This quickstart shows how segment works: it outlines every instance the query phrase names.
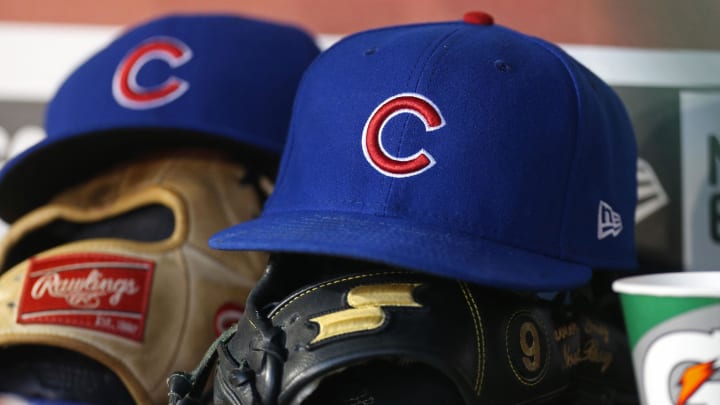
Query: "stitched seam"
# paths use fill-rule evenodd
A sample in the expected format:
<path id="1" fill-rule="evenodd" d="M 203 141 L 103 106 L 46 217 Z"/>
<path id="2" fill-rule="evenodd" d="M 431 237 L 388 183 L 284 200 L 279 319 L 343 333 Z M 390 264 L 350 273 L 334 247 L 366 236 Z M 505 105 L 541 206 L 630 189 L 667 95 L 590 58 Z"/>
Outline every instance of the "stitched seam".
<path id="1" fill-rule="evenodd" d="M 561 247 L 561 254 L 567 254 L 569 243 L 561 241 L 567 232 L 568 222 L 568 212 L 567 207 L 571 206 L 571 200 L 573 196 L 569 188 L 574 184 L 576 170 L 574 169 L 579 165 L 580 155 L 579 151 L 581 140 L 579 139 L 583 109 L 579 85 L 577 79 L 569 65 L 571 63 L 563 58 L 562 54 L 533 37 L 527 37 L 534 43 L 556 58 L 562 65 L 565 69 L 568 75 L 568 79 L 573 87 L 577 110 L 576 113 L 575 137 L 573 139 L 572 160 L 566 186 L 565 187 L 565 193 L 564 204 L 562 208 L 563 215 L 558 243 Z"/>
<path id="2" fill-rule="evenodd" d="M 272 315 L 271 320 L 273 320 L 286 308 L 294 302 L 304 296 L 326 287 L 334 285 L 343 282 L 365 278 L 373 277 L 381 275 L 390 275 L 407 274 L 411 274 L 408 272 L 392 272 L 374 273 L 364 274 L 347 277 L 340 279 L 324 283 L 309 290 L 305 291 L 292 299 L 280 307 L 278 309 L 276 313 Z"/>
<path id="3" fill-rule="evenodd" d="M 509 338 L 510 331 L 510 327 L 514 318 L 521 312 L 517 310 L 509 319 L 505 329 L 505 344 L 506 352 L 508 363 L 513 374 L 520 383 L 527 386 L 530 386 L 517 372 L 513 364 L 511 359 L 511 355 L 509 349 L 510 345 Z"/>
<path id="4" fill-rule="evenodd" d="M 483 344 L 482 323 L 477 306 L 470 293 L 466 283 L 460 282 L 459 284 L 467 304 L 470 310 L 473 321 L 474 328 L 476 336 L 476 347 L 478 355 L 478 360 L 474 390 L 479 397 L 481 390 L 481 385 L 484 378 L 484 371 L 485 365 L 483 361 L 485 357 L 484 349 L 485 345 Z"/>
<path id="5" fill-rule="evenodd" d="M 189 328 L 189 321 L 190 317 L 188 316 L 194 306 L 192 300 L 193 294 L 187 293 L 185 295 L 188 299 L 186 310 L 186 315 L 182 321 L 182 326 L 178 329 L 182 332 L 178 334 L 183 336 Z M 166 363 L 165 369 L 172 364 L 173 359 L 178 358 L 178 354 L 182 351 L 183 347 L 186 343 L 186 340 L 180 340 L 177 348 L 173 350 L 173 352 Z M 190 273 L 188 264 L 184 256 L 179 252 L 175 252 L 174 255 L 178 256 L 187 280 L 191 279 L 189 273 Z M 150 386 L 160 386 L 164 383 L 165 379 L 164 377 L 159 377 L 155 380 L 150 380 L 152 381 Z M 189 285 L 187 290 L 190 290 Z"/>
<path id="6" fill-rule="evenodd" d="M 478 239 L 502 245 L 526 252 L 538 255 L 553 257 L 558 260 L 583 265 L 585 259 L 608 259 L 602 255 L 596 257 L 588 255 L 565 257 L 559 257 L 551 256 L 554 254 L 561 255 L 560 246 L 551 246 L 558 251 L 549 252 L 545 252 L 538 250 L 532 250 L 523 244 L 528 244 L 533 241 L 516 240 L 512 241 L 504 241 L 489 237 L 483 234 L 472 233 L 467 231 L 462 230 L 459 232 L 454 232 L 454 234 L 461 235 L 466 238 L 469 242 L 473 242 Z M 280 215 L 290 213 L 295 214 L 308 212 L 310 216 L 318 213 L 311 210 L 289 210 L 287 211 L 280 211 Z M 428 232 L 419 231 L 403 227 L 402 231 L 409 235 L 428 235 Z M 437 228 L 437 225 L 427 224 L 423 224 L 423 229 L 432 230 Z M 440 232 L 434 231 L 440 237 L 444 238 L 443 234 L 448 231 L 443 230 Z M 443 219 L 441 216 L 435 216 L 431 213 L 427 213 L 427 216 Z M 345 213 L 345 211 L 334 211 L 329 214 Z M 383 218 L 392 219 L 396 217 L 378 217 L 380 222 Z M 346 211 L 351 214 L 356 214 L 356 212 L 350 211 Z M 623 264 L 621 260 L 617 263 Z M 407 212 L 414 212 L 410 210 Z"/>
<path id="7" fill-rule="evenodd" d="M 458 212 L 453 215 L 442 215 L 432 212 L 417 210 L 407 207 L 403 207 L 404 211 L 407 215 L 420 214 L 428 218 L 437 220 L 442 222 L 442 225 L 448 225 L 453 226 L 456 230 L 459 226 L 466 229 L 460 232 L 460 233 L 475 237 L 480 237 L 487 240 L 497 241 L 483 234 L 474 233 L 469 231 L 471 227 L 475 232 L 480 228 L 476 226 L 470 227 L 467 226 L 467 222 L 462 220 L 466 219 L 467 215 Z M 355 200 L 322 200 L 317 202 L 318 205 L 336 204 L 336 203 L 357 205 L 361 209 L 373 208 L 372 205 L 365 204 L 364 202 Z M 532 252 L 536 252 L 522 245 L 538 243 L 538 240 L 527 240 L 518 238 L 514 238 L 514 240 L 498 242 Z M 549 246 L 558 254 L 563 254 L 561 244 L 556 243 Z M 310 209 L 301 210 L 281 211 L 282 213 L 289 212 L 315 212 Z M 347 210 L 336 210 L 331 213 L 338 213 L 347 212 L 355 214 L 355 211 Z M 395 218 L 397 217 L 384 214 L 383 217 L 390 218 Z M 385 210 L 390 206 L 385 203 Z M 604 258 L 604 256 L 598 256 L 598 258 Z M 542 252 L 543 256 L 548 253 Z M 396 218 L 404 219 L 401 216 Z"/>
<path id="8" fill-rule="evenodd" d="M 432 44 L 435 48 L 425 60 L 424 64 L 413 87 L 413 92 L 417 93 L 423 73 L 429 62 L 436 54 L 440 48 L 444 41 L 445 41 L 460 30 L 456 29 L 441 38 L 435 43 L 438 45 Z M 383 211 L 383 215 L 387 215 L 388 209 L 388 203 L 390 200 L 397 179 L 391 179 L 386 196 Z M 410 118 L 408 116 L 405 121 L 401 132 L 402 136 L 394 154 L 398 156 L 406 136 L 406 131 Z M 415 74 L 415 72 L 420 65 L 419 60 L 413 67 L 405 82 L 409 82 Z M 434 66 L 430 74 L 430 79 L 431 79 L 437 66 Z M 432 46 L 428 46 L 426 49 L 430 48 Z"/>

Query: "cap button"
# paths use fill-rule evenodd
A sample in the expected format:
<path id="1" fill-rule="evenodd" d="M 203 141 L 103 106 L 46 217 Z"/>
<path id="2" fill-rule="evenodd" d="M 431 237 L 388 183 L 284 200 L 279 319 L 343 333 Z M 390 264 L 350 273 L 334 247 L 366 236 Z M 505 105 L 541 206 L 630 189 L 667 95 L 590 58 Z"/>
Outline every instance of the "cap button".
<path id="1" fill-rule="evenodd" d="M 494 24 L 494 19 L 490 14 L 483 12 L 477 11 L 466 12 L 463 19 L 465 23 L 469 24 L 478 25 L 483 25 L 488 26 Z"/>

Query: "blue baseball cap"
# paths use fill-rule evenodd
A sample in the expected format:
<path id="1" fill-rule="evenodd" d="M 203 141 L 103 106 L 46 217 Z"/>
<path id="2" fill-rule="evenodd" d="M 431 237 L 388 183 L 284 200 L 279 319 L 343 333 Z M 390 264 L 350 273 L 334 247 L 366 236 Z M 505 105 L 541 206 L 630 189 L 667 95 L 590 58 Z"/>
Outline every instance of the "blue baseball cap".
<path id="1" fill-rule="evenodd" d="M 276 187 L 260 218 L 221 231 L 211 238 L 210 246 L 220 249 L 296 252 L 358 258 L 497 287 L 541 291 L 568 289 L 587 283 L 594 268 L 622 269 L 635 267 L 633 220 L 636 197 L 636 142 L 624 105 L 610 87 L 557 46 L 493 23 L 492 17 L 482 13 L 468 13 L 463 21 L 400 26 L 362 32 L 343 39 L 319 56 L 307 71 L 299 88 Z"/>
<path id="2" fill-rule="evenodd" d="M 56 192 L 104 167 L 138 154 L 154 150 L 181 147 L 251 148 L 278 160 L 284 144 L 296 89 L 304 70 L 320 52 L 311 34 L 294 26 L 231 15 L 180 14 L 160 17 L 129 29 L 81 65 L 66 79 L 47 106 L 45 124 L 46 138 L 9 161 L 0 172 L 0 217 L 10 222 L 43 203 Z"/>

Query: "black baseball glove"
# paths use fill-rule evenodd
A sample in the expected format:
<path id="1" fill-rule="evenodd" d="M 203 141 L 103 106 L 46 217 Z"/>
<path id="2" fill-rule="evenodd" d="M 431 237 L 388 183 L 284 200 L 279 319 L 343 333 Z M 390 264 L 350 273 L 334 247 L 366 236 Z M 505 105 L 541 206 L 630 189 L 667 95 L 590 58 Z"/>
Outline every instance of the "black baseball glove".
<path id="1" fill-rule="evenodd" d="M 590 284 L 571 292 L 572 311 L 581 335 L 580 347 L 566 355 L 568 364 L 574 368 L 573 375 L 574 394 L 571 405 L 638 405 L 639 401 L 633 370 L 631 352 L 618 296 L 611 288 L 612 282 L 617 278 L 627 276 L 626 272 L 596 271 Z"/>
<path id="2" fill-rule="evenodd" d="M 306 256 L 274 256 L 263 278 L 248 298 L 245 316 L 211 348 L 202 365 L 191 374 L 175 373 L 170 378 L 170 403 L 197 403 L 212 366 L 217 361 L 214 388 L 215 404 L 269 405 L 274 404 L 494 404 L 570 404 L 575 393 L 576 370 L 613 363 L 603 344 L 593 346 L 593 357 L 585 350 L 593 337 L 586 335 L 564 294 L 542 298 L 535 294 L 479 287 L 460 282 L 373 264 Z"/>

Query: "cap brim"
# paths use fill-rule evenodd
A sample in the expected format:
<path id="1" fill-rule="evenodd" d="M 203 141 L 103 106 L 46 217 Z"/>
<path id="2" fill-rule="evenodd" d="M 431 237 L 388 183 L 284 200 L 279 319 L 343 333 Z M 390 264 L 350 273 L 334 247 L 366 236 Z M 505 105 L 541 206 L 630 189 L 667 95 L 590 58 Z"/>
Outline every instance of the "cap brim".
<path id="1" fill-rule="evenodd" d="M 119 128 L 99 131 L 91 131 L 84 134 L 58 139 L 46 138 L 6 162 L 0 173 L 0 218 L 11 223 L 26 213 L 44 204 L 55 194 L 95 175 L 100 171 L 142 155 L 182 148 L 199 148 L 223 150 L 232 156 L 250 160 L 258 170 L 264 170 L 271 174 L 274 170 L 279 157 L 274 153 L 239 142 L 224 135 L 192 130 L 169 128 Z"/>
<path id="2" fill-rule="evenodd" d="M 260 218 L 242 223 L 217 233 L 209 241 L 211 247 L 224 250 L 250 250 L 318 254 L 347 257 L 383 263 L 494 287 L 536 291 L 556 291 L 574 288 L 589 282 L 592 270 L 586 265 L 565 261 L 468 235 L 448 232 L 421 226 L 411 226 L 399 219 L 349 213 L 289 212 L 281 213 L 263 214 Z"/>

